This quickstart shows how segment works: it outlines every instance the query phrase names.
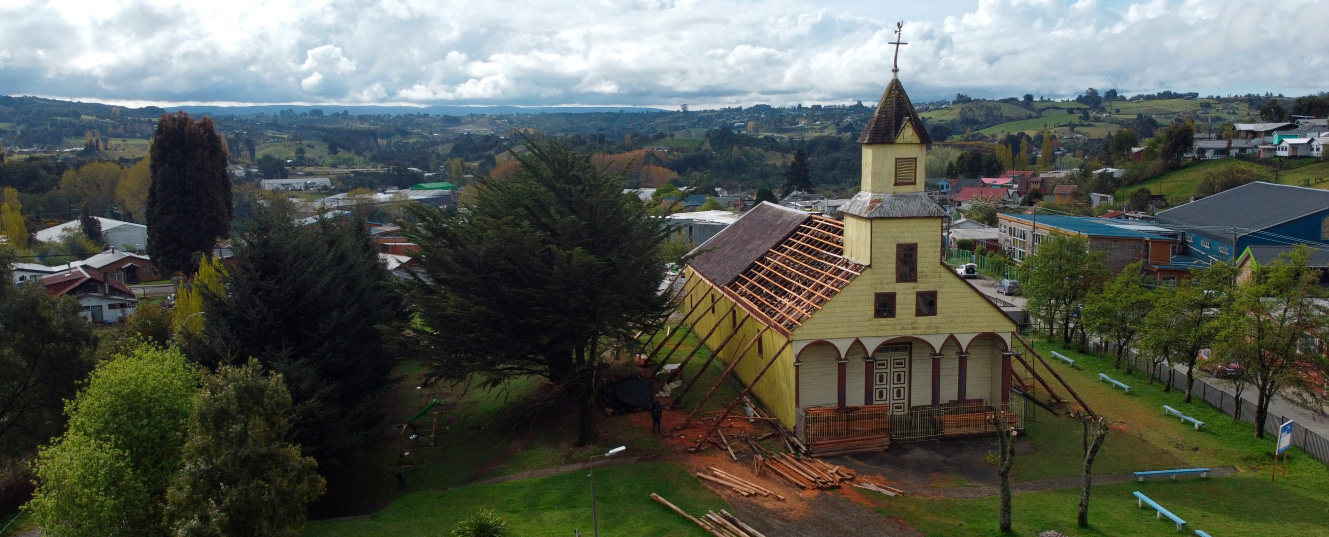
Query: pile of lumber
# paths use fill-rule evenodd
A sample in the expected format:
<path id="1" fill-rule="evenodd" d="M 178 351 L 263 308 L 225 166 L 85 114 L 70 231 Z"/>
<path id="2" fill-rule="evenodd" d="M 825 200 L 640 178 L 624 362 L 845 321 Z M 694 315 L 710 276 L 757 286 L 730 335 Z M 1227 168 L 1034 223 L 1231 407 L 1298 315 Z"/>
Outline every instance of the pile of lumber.
<path id="1" fill-rule="evenodd" d="M 784 501 L 786 498 L 750 481 L 741 478 L 714 467 L 706 467 L 710 474 L 695 472 L 696 476 L 704 480 L 729 488 L 735 492 L 746 497 L 759 495 Z"/>
<path id="2" fill-rule="evenodd" d="M 811 442 L 807 445 L 812 456 L 824 457 L 884 451 L 890 446 L 890 434 L 864 436 L 849 438 Z"/>
<path id="3" fill-rule="evenodd" d="M 725 510 L 716 511 L 709 511 L 700 518 L 693 517 L 684 511 L 657 494 L 652 492 L 651 498 L 684 517 L 716 537 L 765 537 L 764 535 Z"/>
<path id="4" fill-rule="evenodd" d="M 833 466 L 817 459 L 796 457 L 789 454 L 771 454 L 762 459 L 762 467 L 783 478 L 793 486 L 800 489 L 821 489 L 838 488 L 843 481 L 855 479 L 855 475 L 851 470 L 838 466 Z"/>
<path id="5" fill-rule="evenodd" d="M 751 409 L 756 418 L 759 418 L 772 426 L 775 432 L 781 439 L 787 449 L 791 452 L 800 453 L 804 453 L 808 452 L 807 447 L 794 435 L 788 431 L 778 419 L 769 414 L 765 409 L 758 405 L 753 404 L 749 398 L 745 397 L 744 404 Z"/>

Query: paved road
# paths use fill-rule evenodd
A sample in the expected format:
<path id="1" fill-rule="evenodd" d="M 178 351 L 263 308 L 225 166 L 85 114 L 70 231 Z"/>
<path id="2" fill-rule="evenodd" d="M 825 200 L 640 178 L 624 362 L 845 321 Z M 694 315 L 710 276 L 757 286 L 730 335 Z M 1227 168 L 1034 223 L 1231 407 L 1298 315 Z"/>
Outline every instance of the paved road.
<path id="1" fill-rule="evenodd" d="M 1326 419 L 1324 409 L 1318 416 L 1313 410 L 1298 405 L 1279 395 L 1270 402 L 1268 420 L 1276 425 L 1283 422 L 1278 420 L 1292 420 L 1307 430 L 1316 434 L 1325 439 L 1329 439 L 1329 420 Z M 1235 397 L 1235 391 L 1230 384 L 1203 373 L 1197 369 L 1196 374 L 1197 381 L 1203 379 L 1209 384 L 1210 390 L 1217 389 L 1225 393 L 1230 397 Z M 1247 387 L 1242 394 L 1242 399 L 1254 407 L 1258 397 L 1256 390 L 1252 387 Z M 1184 379 L 1186 371 L 1185 365 L 1176 365 L 1174 367 L 1180 379 Z M 1193 397 L 1197 399 L 1202 398 L 1199 382 L 1193 390 Z M 1254 419 L 1254 413 L 1243 411 L 1243 420 Z"/>

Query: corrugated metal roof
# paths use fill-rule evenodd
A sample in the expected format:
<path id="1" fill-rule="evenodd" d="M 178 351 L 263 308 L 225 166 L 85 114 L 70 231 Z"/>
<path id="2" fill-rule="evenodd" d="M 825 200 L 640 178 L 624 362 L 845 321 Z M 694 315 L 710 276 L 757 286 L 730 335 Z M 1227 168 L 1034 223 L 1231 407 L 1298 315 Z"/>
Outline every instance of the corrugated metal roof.
<path id="1" fill-rule="evenodd" d="M 1155 226 L 1141 226 L 1134 222 L 1101 218 L 1067 216 L 1055 215 L 1037 215 L 1037 225 L 1061 229 L 1093 237 L 1134 238 L 1158 240 L 1177 240 L 1163 235 L 1143 230 L 1148 229 L 1165 232 L 1166 228 Z M 1002 214 L 1000 218 L 1008 218 L 1028 222 L 1034 220 L 1030 215 L 1016 214 Z"/>
<path id="2" fill-rule="evenodd" d="M 1262 245 L 1248 247 L 1240 257 L 1244 258 L 1250 255 L 1258 264 L 1267 265 L 1277 260 L 1281 254 L 1292 251 L 1295 246 L 1285 245 Z M 1329 267 L 1329 249 L 1325 249 L 1310 247 L 1311 252 L 1308 267 Z"/>
<path id="3" fill-rule="evenodd" d="M 1233 241 L 1234 237 L 1264 230 L 1286 222 L 1329 209 L 1329 191 L 1289 185 L 1274 184 L 1256 181 L 1173 208 L 1158 213 L 1156 219 L 1158 223 L 1216 240 Z"/>
<path id="4" fill-rule="evenodd" d="M 767 202 L 763 202 L 749 211 L 736 221 L 695 249 L 689 265 L 720 287 L 727 285 L 759 258 L 794 232 L 798 226 L 812 217 L 807 213 Z"/>
<path id="5" fill-rule="evenodd" d="M 877 144 L 894 143 L 907 122 L 911 123 L 922 144 L 930 144 L 931 140 L 902 86 L 898 79 L 892 79 L 876 109 L 858 140 L 859 144 Z"/>
<path id="6" fill-rule="evenodd" d="M 925 193 L 918 192 L 902 193 L 874 193 L 861 191 L 839 208 L 841 213 L 867 218 L 880 218 L 945 217 L 947 213 Z M 996 197 L 1002 193 L 995 189 L 991 189 Z"/>

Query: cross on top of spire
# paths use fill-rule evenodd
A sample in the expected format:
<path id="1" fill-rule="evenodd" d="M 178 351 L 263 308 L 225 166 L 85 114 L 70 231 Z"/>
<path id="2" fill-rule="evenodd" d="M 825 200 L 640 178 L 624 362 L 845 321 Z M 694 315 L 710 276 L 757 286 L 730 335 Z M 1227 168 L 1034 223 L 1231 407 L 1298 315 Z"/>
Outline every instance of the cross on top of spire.
<path id="1" fill-rule="evenodd" d="M 902 20 L 901 22 L 897 22 L 896 39 L 895 41 L 888 43 L 895 45 L 894 59 L 892 72 L 893 74 L 893 78 L 898 77 L 898 54 L 900 45 L 905 45 L 909 43 L 902 41 Z"/>

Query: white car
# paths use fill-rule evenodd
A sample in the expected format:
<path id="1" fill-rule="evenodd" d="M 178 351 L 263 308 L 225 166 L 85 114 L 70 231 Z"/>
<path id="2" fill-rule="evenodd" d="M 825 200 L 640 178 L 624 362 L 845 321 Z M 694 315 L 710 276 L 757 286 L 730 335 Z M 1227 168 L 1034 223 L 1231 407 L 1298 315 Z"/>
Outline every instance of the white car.
<path id="1" fill-rule="evenodd" d="M 976 263 L 966 263 L 956 268 L 956 273 L 963 278 L 968 279 L 976 278 L 979 276 Z"/>

